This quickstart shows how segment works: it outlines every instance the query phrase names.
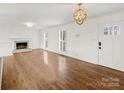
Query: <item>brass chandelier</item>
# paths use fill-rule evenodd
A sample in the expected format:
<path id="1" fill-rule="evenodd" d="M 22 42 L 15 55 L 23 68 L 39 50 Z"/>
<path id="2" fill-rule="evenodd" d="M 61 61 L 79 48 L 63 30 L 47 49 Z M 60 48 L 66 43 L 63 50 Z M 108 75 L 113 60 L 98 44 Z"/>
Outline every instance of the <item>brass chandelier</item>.
<path id="1" fill-rule="evenodd" d="M 75 11 L 73 15 L 74 19 L 78 25 L 84 24 L 83 23 L 85 19 L 86 19 L 87 15 L 85 8 L 80 7 L 82 6 L 82 3 L 80 3 L 79 2 L 78 7 Z"/>

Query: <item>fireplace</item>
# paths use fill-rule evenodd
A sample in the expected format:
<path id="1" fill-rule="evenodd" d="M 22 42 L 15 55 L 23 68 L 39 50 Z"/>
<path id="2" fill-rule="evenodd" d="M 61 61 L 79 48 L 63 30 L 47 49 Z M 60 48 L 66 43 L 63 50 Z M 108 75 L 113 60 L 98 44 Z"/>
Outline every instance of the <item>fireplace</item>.
<path id="1" fill-rule="evenodd" d="M 28 42 L 18 42 L 16 43 L 16 47 L 17 51 L 19 49 L 28 49 Z"/>
<path id="2" fill-rule="evenodd" d="M 32 51 L 31 46 L 31 41 L 30 40 L 20 39 L 14 39 L 13 45 L 14 43 L 13 53 L 27 52 L 28 52 Z"/>
<path id="3" fill-rule="evenodd" d="M 16 41 L 14 42 L 15 44 L 14 43 L 15 47 L 14 49 L 16 50 L 29 49 L 29 41 Z"/>

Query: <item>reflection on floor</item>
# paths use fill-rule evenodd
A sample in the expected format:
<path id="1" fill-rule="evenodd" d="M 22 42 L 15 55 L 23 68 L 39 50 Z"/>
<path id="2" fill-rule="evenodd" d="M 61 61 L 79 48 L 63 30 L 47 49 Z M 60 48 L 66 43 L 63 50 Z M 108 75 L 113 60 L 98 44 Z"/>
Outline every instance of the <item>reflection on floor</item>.
<path id="1" fill-rule="evenodd" d="M 39 49 L 35 50 L 31 51 L 33 52 L 29 52 L 14 54 L 13 56 L 5 57 L 4 60 L 3 78 L 2 85 L 2 89 L 124 89 L 124 73 L 115 70 L 100 66 L 92 64 L 82 61 L 72 58 L 64 56 L 50 52 Z"/>

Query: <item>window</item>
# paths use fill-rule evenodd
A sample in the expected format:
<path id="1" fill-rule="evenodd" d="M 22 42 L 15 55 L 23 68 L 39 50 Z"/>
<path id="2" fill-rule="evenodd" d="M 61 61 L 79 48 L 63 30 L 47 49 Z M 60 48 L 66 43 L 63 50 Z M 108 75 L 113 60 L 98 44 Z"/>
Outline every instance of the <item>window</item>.
<path id="1" fill-rule="evenodd" d="M 47 48 L 48 46 L 48 34 L 46 33 L 44 33 L 44 48 Z"/>
<path id="2" fill-rule="evenodd" d="M 66 32 L 65 30 L 61 31 L 59 33 L 59 50 L 63 52 L 66 52 L 66 46 L 67 48 L 66 44 L 67 46 L 66 41 L 67 41 Z"/>

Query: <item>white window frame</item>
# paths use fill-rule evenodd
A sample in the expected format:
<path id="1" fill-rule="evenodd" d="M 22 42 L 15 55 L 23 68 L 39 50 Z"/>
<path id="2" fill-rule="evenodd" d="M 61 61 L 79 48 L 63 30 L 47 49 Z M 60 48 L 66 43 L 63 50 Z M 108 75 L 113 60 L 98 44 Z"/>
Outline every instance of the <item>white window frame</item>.
<path id="1" fill-rule="evenodd" d="M 67 50 L 67 35 L 65 30 L 63 30 L 59 32 L 59 51 L 64 52 L 68 51 Z"/>
<path id="2" fill-rule="evenodd" d="M 48 46 L 48 34 L 46 33 L 44 33 L 44 48 L 47 48 Z"/>

